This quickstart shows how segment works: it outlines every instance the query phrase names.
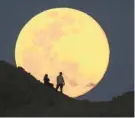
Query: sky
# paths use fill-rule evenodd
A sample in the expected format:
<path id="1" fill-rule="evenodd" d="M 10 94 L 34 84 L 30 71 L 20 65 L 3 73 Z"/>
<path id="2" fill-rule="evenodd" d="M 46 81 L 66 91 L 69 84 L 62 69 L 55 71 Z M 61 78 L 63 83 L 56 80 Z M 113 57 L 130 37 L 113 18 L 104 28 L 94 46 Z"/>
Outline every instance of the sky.
<path id="1" fill-rule="evenodd" d="M 85 95 L 80 98 L 92 100 L 110 100 L 114 96 L 123 94 L 125 92 L 130 91 L 134 89 L 134 24 L 134 0 L 11 0 L 0 0 L 0 60 L 4 60 L 10 63 L 15 65 L 15 60 L 14 53 L 16 41 L 20 31 L 25 24 L 34 16 L 39 13 L 43 11 L 51 8 L 62 7 L 67 7 L 77 9 L 82 11 L 88 14 L 94 18 L 101 26 L 104 30 L 107 36 L 110 48 L 110 59 L 108 69 L 102 81 L 92 90 Z"/>

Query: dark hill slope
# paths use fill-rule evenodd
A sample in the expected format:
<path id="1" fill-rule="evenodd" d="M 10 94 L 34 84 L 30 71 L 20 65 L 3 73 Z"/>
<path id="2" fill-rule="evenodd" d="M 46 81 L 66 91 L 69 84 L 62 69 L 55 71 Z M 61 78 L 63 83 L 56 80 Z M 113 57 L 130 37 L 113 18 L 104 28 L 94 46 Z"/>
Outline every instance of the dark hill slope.
<path id="1" fill-rule="evenodd" d="M 109 102 L 94 102 L 86 101 L 88 100 L 82 101 L 76 100 L 60 93 L 55 91 L 55 89 L 50 88 L 44 85 L 35 79 L 33 76 L 26 72 L 21 68 L 17 68 L 3 61 L 0 61 L 0 116 L 22 116 L 20 117 L 27 116 L 79 116 L 129 116 L 133 116 L 134 112 L 134 92 L 125 93 L 124 95 L 113 98 L 113 100 Z"/>

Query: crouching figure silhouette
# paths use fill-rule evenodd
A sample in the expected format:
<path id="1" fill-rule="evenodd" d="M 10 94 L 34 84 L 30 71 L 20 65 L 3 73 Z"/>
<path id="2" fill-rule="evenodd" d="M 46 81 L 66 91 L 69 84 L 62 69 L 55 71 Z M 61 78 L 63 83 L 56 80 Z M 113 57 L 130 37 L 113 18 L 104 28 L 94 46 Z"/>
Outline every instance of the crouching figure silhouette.
<path id="1" fill-rule="evenodd" d="M 53 84 L 51 82 L 50 84 L 50 79 L 48 78 L 48 74 L 45 74 L 44 79 L 44 85 L 46 85 L 53 88 Z"/>

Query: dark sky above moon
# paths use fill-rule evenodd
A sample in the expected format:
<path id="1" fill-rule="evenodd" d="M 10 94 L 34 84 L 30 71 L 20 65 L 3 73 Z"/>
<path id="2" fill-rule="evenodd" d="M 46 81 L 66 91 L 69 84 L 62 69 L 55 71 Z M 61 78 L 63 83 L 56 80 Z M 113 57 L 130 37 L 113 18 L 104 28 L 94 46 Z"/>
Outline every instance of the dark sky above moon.
<path id="1" fill-rule="evenodd" d="M 50 8 L 63 7 L 68 7 L 81 10 L 86 13 L 90 15 L 97 20 L 104 30 L 105 31 L 109 41 L 111 53 L 109 66 L 107 72 L 102 80 L 96 88 L 95 88 L 82 97 L 92 100 L 108 100 L 112 97 L 123 93 L 123 92 L 130 91 L 134 89 L 134 32 L 134 1 L 132 0 L 0 0 L 0 60 L 4 60 L 12 64 L 15 64 L 14 53 L 15 45 L 17 37 L 19 33 L 22 28 L 32 17 L 41 12 Z"/>

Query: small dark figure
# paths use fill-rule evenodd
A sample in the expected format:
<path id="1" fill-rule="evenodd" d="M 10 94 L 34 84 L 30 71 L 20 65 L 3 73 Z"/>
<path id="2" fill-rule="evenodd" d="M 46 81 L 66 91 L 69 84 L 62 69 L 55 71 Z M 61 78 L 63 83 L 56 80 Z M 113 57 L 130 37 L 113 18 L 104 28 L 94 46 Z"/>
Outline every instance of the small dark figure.
<path id="1" fill-rule="evenodd" d="M 50 87 L 53 87 L 53 85 L 54 84 L 50 83 L 50 79 L 48 78 L 48 74 L 45 74 L 44 79 L 44 84 Z"/>
<path id="2" fill-rule="evenodd" d="M 61 71 L 57 77 L 57 84 L 56 89 L 57 91 L 60 86 L 60 91 L 62 94 L 63 90 L 63 86 L 65 85 L 64 79 L 62 75 L 62 73 Z"/>
<path id="3" fill-rule="evenodd" d="M 50 79 L 48 78 L 48 74 L 45 74 L 44 79 L 44 84 L 49 84 Z"/>

